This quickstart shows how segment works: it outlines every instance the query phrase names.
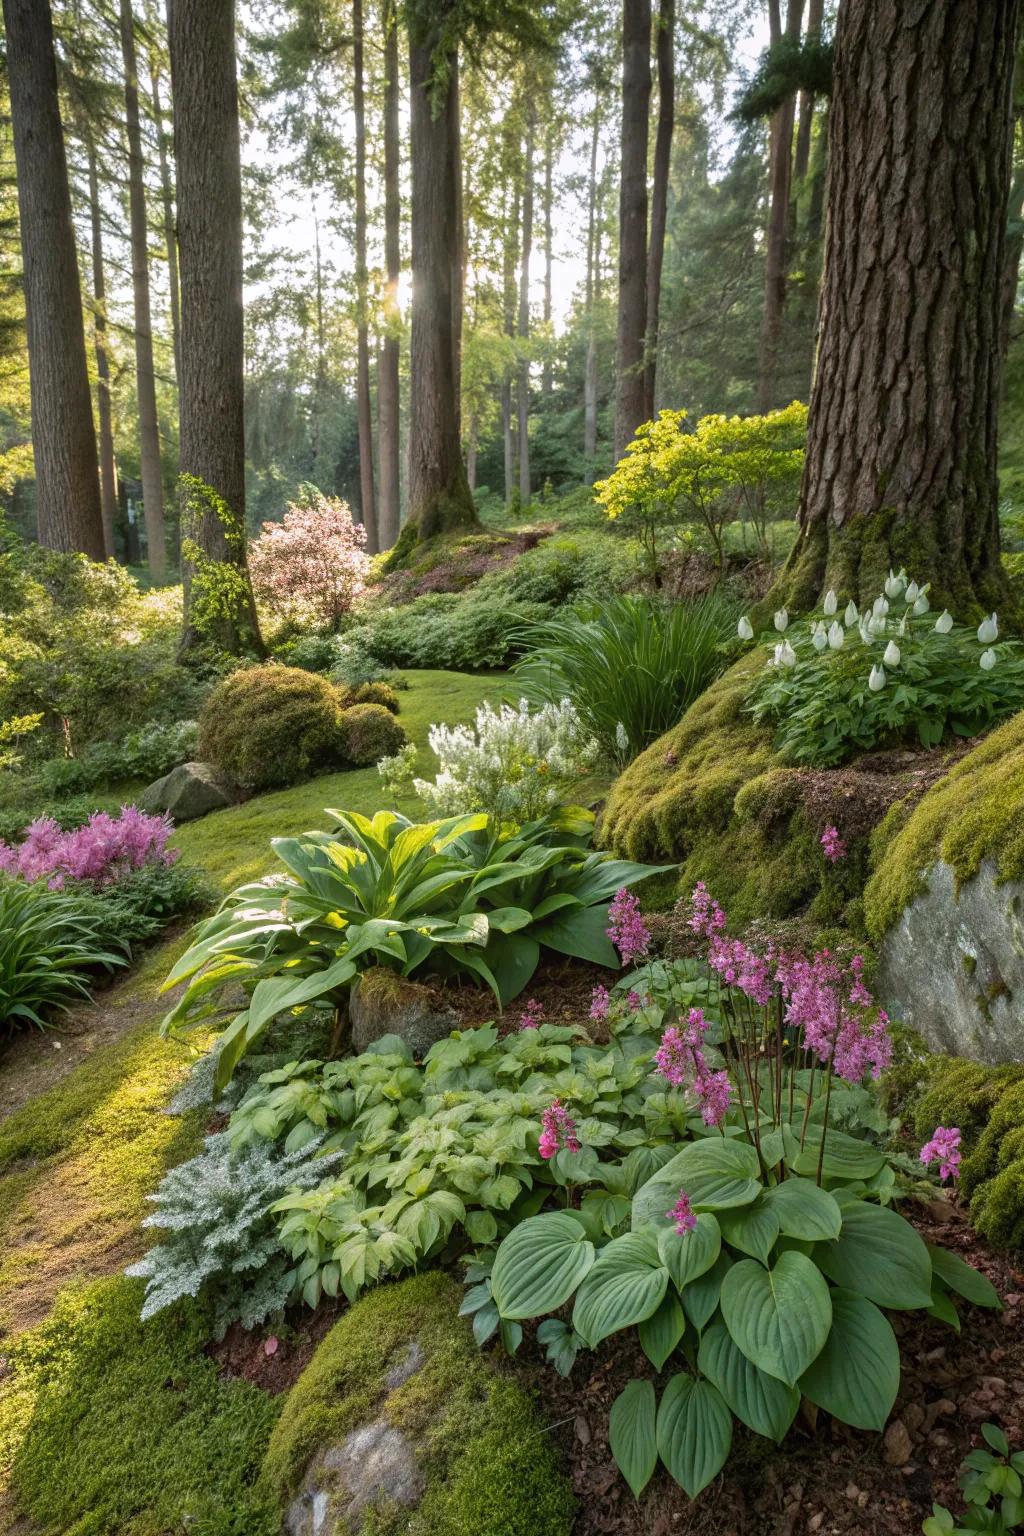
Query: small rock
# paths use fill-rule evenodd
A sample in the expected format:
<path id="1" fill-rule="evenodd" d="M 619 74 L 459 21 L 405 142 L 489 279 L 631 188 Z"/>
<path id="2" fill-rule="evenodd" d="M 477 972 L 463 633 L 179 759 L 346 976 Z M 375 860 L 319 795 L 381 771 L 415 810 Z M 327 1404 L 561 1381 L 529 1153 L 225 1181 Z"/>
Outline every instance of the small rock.
<path id="1" fill-rule="evenodd" d="M 363 1053 L 375 1041 L 390 1035 L 401 1037 L 417 1059 L 421 1057 L 437 1042 L 447 1037 L 459 1024 L 459 1017 L 453 1010 L 438 1006 L 436 996 L 429 987 L 407 980 L 379 966 L 364 972 L 352 986 L 350 994 L 350 1012 L 353 1050 Z"/>
<path id="2" fill-rule="evenodd" d="M 807 1523 L 807 1530 L 812 1536 L 821 1530 L 824 1522 L 825 1516 L 823 1511 L 819 1511 L 810 1517 Z"/>
<path id="3" fill-rule="evenodd" d="M 846 1486 L 845 1493 L 845 1497 L 851 1502 L 856 1502 L 859 1498 L 860 1490 L 855 1483 L 851 1482 Z"/>
<path id="4" fill-rule="evenodd" d="M 904 1408 L 903 1419 L 909 1432 L 913 1435 L 922 1428 L 926 1416 L 924 1407 L 920 1403 L 912 1402 Z"/>
<path id="5" fill-rule="evenodd" d="M 885 1432 L 883 1443 L 885 1461 L 891 1466 L 902 1466 L 909 1461 L 912 1451 L 912 1443 L 906 1426 L 902 1420 L 896 1419 L 890 1423 Z"/>
<path id="6" fill-rule="evenodd" d="M 581 1445 L 585 1446 L 589 1444 L 592 1438 L 589 1424 L 586 1418 L 582 1415 L 577 1415 L 574 1422 L 574 1430 L 576 1438 Z"/>

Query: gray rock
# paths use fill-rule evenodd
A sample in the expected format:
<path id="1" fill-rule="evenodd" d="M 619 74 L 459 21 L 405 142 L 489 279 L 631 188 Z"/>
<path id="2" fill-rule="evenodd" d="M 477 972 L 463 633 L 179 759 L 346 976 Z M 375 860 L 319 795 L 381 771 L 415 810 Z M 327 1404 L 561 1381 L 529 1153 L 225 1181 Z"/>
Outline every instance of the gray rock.
<path id="1" fill-rule="evenodd" d="M 461 1022 L 455 1010 L 438 1006 L 436 996 L 431 989 L 398 976 L 381 967 L 364 972 L 351 989 L 349 1006 L 353 1048 L 358 1053 L 365 1051 L 373 1042 L 387 1035 L 396 1035 L 406 1042 L 415 1057 L 420 1058 L 438 1041 L 447 1037 Z"/>
<path id="2" fill-rule="evenodd" d="M 147 788 L 139 799 L 140 808 L 149 813 L 168 812 L 177 823 L 190 820 L 233 804 L 233 799 L 230 788 L 210 765 L 199 762 L 190 762 L 179 766 Z"/>
<path id="3" fill-rule="evenodd" d="M 878 993 L 888 1010 L 918 1031 L 933 1049 L 995 1063 L 1024 1060 L 1024 885 L 1018 882 L 997 883 L 995 863 L 986 859 L 976 877 L 956 891 L 954 871 L 941 860 L 929 872 L 926 889 L 906 908 L 879 948 Z"/>

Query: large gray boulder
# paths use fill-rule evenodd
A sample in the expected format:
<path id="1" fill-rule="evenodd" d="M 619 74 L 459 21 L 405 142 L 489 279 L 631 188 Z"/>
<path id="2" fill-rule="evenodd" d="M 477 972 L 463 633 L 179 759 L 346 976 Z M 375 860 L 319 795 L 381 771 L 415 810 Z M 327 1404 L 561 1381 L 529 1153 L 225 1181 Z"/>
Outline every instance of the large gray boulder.
<path id="1" fill-rule="evenodd" d="M 231 805 L 234 801 L 230 786 L 220 777 L 211 765 L 200 762 L 188 762 L 177 767 L 148 787 L 139 798 L 140 809 L 152 814 L 168 812 L 176 823 L 198 818 L 212 811 Z"/>
<path id="2" fill-rule="evenodd" d="M 1024 1060 L 1024 883 L 998 880 L 995 862 L 984 860 L 977 875 L 956 891 L 954 870 L 940 859 L 929 872 L 925 889 L 904 911 L 882 941 L 879 953 L 878 993 L 887 1009 L 919 1032 L 933 1049 L 994 1063 Z"/>
<path id="3" fill-rule="evenodd" d="M 414 1057 L 422 1058 L 433 1044 L 449 1035 L 460 1023 L 459 1014 L 441 1004 L 432 989 L 400 977 L 382 966 L 363 972 L 351 988 L 349 1008 L 352 1031 L 352 1046 L 356 1053 L 362 1053 L 375 1041 L 389 1035 L 399 1036 L 409 1047 Z"/>

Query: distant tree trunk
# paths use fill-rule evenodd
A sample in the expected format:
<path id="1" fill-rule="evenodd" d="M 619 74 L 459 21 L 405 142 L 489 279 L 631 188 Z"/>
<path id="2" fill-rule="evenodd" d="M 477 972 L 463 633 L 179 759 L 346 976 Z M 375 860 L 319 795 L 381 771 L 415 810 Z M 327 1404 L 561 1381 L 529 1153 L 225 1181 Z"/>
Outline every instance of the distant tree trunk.
<path id="1" fill-rule="evenodd" d="M 168 26 L 173 96 L 181 297 L 180 439 L 182 558 L 185 594 L 184 654 L 207 641 L 233 653 L 262 649 L 245 557 L 245 478 L 241 182 L 233 0 L 170 0 Z"/>
<path id="2" fill-rule="evenodd" d="M 596 456 L 598 379 L 595 314 L 597 254 L 597 164 L 600 125 L 599 98 L 595 91 L 594 113 L 591 136 L 588 190 L 588 224 L 587 261 L 585 287 L 586 345 L 584 381 L 584 457 L 588 466 L 592 466 Z"/>
<path id="3" fill-rule="evenodd" d="M 164 240 L 167 258 L 171 324 L 175 363 L 175 377 L 180 378 L 180 304 L 177 244 L 174 209 L 174 196 L 167 151 L 168 140 L 164 127 L 164 117 L 160 90 L 159 67 L 155 51 L 150 47 L 149 56 L 152 111 L 158 148 Z M 151 13 L 149 20 L 154 21 Z"/>
<path id="4" fill-rule="evenodd" d="M 94 142 L 86 138 L 88 168 L 93 288 L 93 324 L 97 382 L 97 403 L 101 505 L 105 553 L 109 559 L 114 556 L 114 528 L 117 510 L 117 485 L 112 423 L 109 358 L 107 340 L 106 290 L 98 173 Z"/>
<path id="5" fill-rule="evenodd" d="M 674 0 L 660 0 L 656 50 L 659 100 L 659 111 L 655 141 L 650 226 L 647 260 L 647 311 L 644 383 L 644 419 L 654 418 L 655 406 L 661 280 L 667 217 L 667 203 L 675 109 L 674 43 L 675 15 Z"/>
<path id="6" fill-rule="evenodd" d="M 436 23 L 423 21 L 410 28 L 410 134 L 412 173 L 411 223 L 413 296 L 412 303 L 408 495 L 410 516 L 402 537 L 425 539 L 452 529 L 479 525 L 461 454 L 457 362 L 461 307 L 456 274 L 461 271 L 461 242 L 459 237 L 458 104 L 456 57 L 450 57 L 447 79 L 436 80 L 434 55 L 439 39 Z"/>
<path id="7" fill-rule="evenodd" d="M 477 474 L 478 435 L 478 427 L 475 415 L 471 415 L 468 425 L 467 436 L 467 456 L 466 460 L 467 480 L 471 493 L 475 493 Z"/>
<path id="8" fill-rule="evenodd" d="M 163 580 L 166 573 L 165 530 L 159 430 L 156 404 L 149 274 L 148 229 L 140 123 L 135 28 L 131 0 L 120 0 L 119 20 L 124 77 L 125 115 L 128 146 L 130 220 L 137 394 L 139 422 L 141 472 L 149 570 L 155 580 Z"/>
<path id="9" fill-rule="evenodd" d="M 834 94 L 832 99 L 820 347 L 811 402 L 798 543 L 779 586 L 796 609 L 809 607 L 826 586 L 863 601 L 875 596 L 890 565 L 932 585 L 931 602 L 966 617 L 979 606 L 991 609 L 1006 594 L 999 554 L 996 465 L 1006 218 L 1011 138 L 1011 96 L 1018 0 L 937 0 L 910 8 L 896 0 L 843 0 L 837 27 Z"/>
<path id="10" fill-rule="evenodd" d="M 400 100 L 398 22 L 395 0 L 385 0 L 384 15 L 384 197 L 385 255 L 384 336 L 378 368 L 378 438 L 380 471 L 378 528 L 380 549 L 392 548 L 400 532 L 400 318 L 398 304 L 401 256 L 400 245 L 401 213 L 399 111 Z"/>
<path id="11" fill-rule="evenodd" d="M 456 431 L 461 453 L 461 384 L 462 338 L 467 251 L 465 227 L 462 165 L 461 110 L 461 92 L 458 55 L 454 54 L 450 62 L 451 85 L 451 162 L 454 185 L 454 220 L 451 261 L 452 333 L 453 369 Z"/>
<path id="12" fill-rule="evenodd" d="M 1021 258 L 1024 251 L 1024 146 L 1021 142 L 1022 113 L 1017 111 L 1012 132 L 1013 154 L 1012 174 L 1007 209 L 1007 234 L 1003 265 L 1001 306 L 1002 310 L 1001 351 L 1004 364 L 1009 346 L 1018 290 Z"/>
<path id="13" fill-rule="evenodd" d="M 511 174 L 514 185 L 514 192 L 511 199 L 511 216 L 505 227 L 503 246 L 503 314 L 505 334 L 512 339 L 516 333 L 516 266 L 519 244 L 521 186 L 518 167 L 513 167 Z M 511 374 L 507 366 L 502 377 L 500 393 L 504 457 L 504 492 L 506 508 L 514 504 L 516 489 L 516 438 L 513 407 Z"/>
<path id="14" fill-rule="evenodd" d="M 794 172 L 797 182 L 802 182 L 807 174 L 810 161 L 810 152 L 815 100 L 813 94 L 805 90 L 800 92 L 799 99 L 798 122 L 794 163 Z M 820 42 L 823 20 L 824 0 L 809 0 L 807 23 L 805 37 L 807 44 Z"/>
<path id="15" fill-rule="evenodd" d="M 323 274 L 318 212 L 314 203 L 313 215 L 314 244 L 315 364 L 313 388 L 312 431 L 312 460 L 314 471 L 319 474 L 321 467 L 326 390 L 326 334 L 323 295 Z M 353 522 L 362 522 L 361 506 L 352 510 Z"/>
<path id="16" fill-rule="evenodd" d="M 553 188 L 554 125 L 549 122 L 545 137 L 545 150 L 543 206 L 544 240 L 544 283 L 543 318 L 545 329 L 545 346 L 541 385 L 542 395 L 549 395 L 553 387 L 553 376 L 551 350 L 551 338 L 553 283 L 553 235 L 552 220 Z"/>
<path id="17" fill-rule="evenodd" d="M 23 265 L 39 542 L 52 549 L 82 552 L 98 561 L 106 558 L 97 453 L 86 359 L 82 305 L 58 95 L 51 14 L 48 0 L 3 0 Z"/>
<path id="18" fill-rule="evenodd" d="M 644 344 L 647 315 L 646 278 L 647 254 L 647 179 L 648 123 L 651 88 L 650 50 L 651 42 L 651 0 L 623 0 L 623 49 L 619 237 L 619 292 L 616 361 L 616 402 L 614 440 L 615 457 L 619 460 L 644 417 Z"/>
<path id="19" fill-rule="evenodd" d="M 527 506 L 531 499 L 531 483 L 528 428 L 530 377 L 529 343 L 530 333 L 530 266 L 532 250 L 534 204 L 533 161 L 535 146 L 535 113 L 531 104 L 528 114 L 524 167 L 522 238 L 519 292 L 518 331 L 521 347 L 518 369 L 519 492 L 521 506 Z"/>
<path id="20" fill-rule="evenodd" d="M 377 553 L 380 547 L 377 530 L 374 481 L 373 437 L 369 363 L 366 183 L 366 141 L 365 118 L 363 13 L 362 0 L 352 0 L 353 44 L 353 96 L 355 143 L 355 248 L 357 304 L 357 428 L 358 432 L 361 510 L 367 536 L 366 547 L 368 553 Z"/>
<path id="21" fill-rule="evenodd" d="M 796 99 L 792 95 L 776 109 L 772 119 L 770 145 L 770 199 L 765 251 L 765 288 L 762 318 L 757 404 L 760 412 L 768 411 L 779 403 L 776 398 L 779 354 L 786 294 L 787 251 L 792 173 L 793 140 Z M 804 0 L 789 0 L 784 37 L 799 43 Z M 772 28 L 774 34 L 777 26 L 778 0 L 774 0 Z"/>

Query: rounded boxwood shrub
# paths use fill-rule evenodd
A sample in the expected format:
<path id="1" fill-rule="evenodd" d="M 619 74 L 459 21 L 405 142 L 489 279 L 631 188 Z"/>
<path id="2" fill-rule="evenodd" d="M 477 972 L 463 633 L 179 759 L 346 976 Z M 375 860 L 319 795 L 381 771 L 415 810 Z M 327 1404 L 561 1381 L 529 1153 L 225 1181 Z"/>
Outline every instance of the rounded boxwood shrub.
<path id="1" fill-rule="evenodd" d="M 341 718 L 341 728 L 344 758 L 350 763 L 359 766 L 369 765 L 394 754 L 408 741 L 407 734 L 389 710 L 383 704 L 368 702 L 356 704 L 344 711 Z"/>
<path id="2" fill-rule="evenodd" d="M 346 699 L 346 708 L 361 704 L 372 704 L 381 706 L 394 715 L 399 714 L 399 701 L 397 691 L 390 685 L 381 681 L 368 681 L 353 687 L 349 692 Z"/>
<path id="3" fill-rule="evenodd" d="M 253 789 L 287 786 L 326 768 L 341 765 L 347 756 L 343 738 L 341 697 L 334 685 L 320 675 L 297 668 L 271 664 L 239 670 L 229 675 L 212 690 L 199 717 L 199 756 L 237 784 Z"/>

